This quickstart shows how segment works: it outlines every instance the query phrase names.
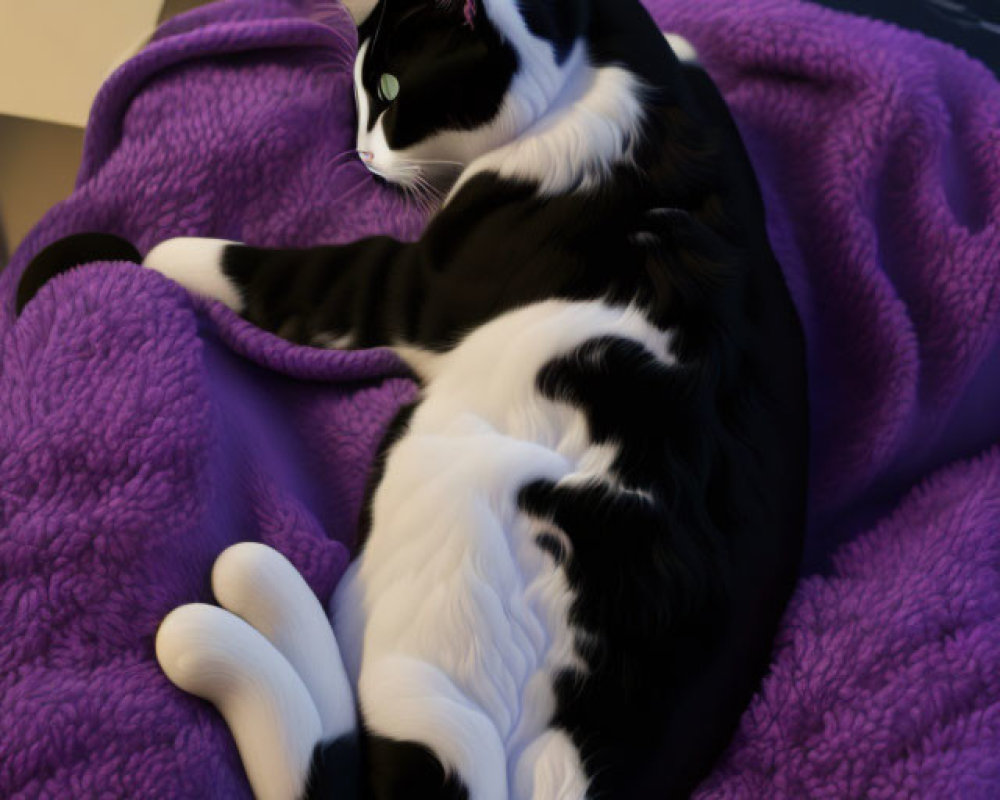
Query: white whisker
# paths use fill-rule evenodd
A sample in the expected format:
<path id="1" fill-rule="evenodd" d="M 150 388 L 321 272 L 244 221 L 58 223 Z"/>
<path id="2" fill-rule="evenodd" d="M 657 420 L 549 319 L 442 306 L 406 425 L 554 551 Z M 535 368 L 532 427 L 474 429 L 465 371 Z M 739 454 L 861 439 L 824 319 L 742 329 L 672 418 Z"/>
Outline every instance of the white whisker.
<path id="1" fill-rule="evenodd" d="M 357 159 L 360 164 L 360 159 L 357 153 L 357 151 L 352 149 L 338 153 L 330 157 L 323 165 L 324 169 L 329 169 L 349 162 L 353 159 Z"/>
<path id="2" fill-rule="evenodd" d="M 435 166 L 433 165 L 453 166 L 459 168 L 464 168 L 465 165 L 461 162 L 452 160 L 436 159 L 426 159 L 406 158 L 404 162 L 406 164 Z"/>
<path id="3" fill-rule="evenodd" d="M 366 176 L 360 179 L 357 183 L 350 187 L 347 191 L 340 194 L 337 198 L 338 204 L 342 204 L 347 201 L 351 200 L 361 189 L 371 189 L 371 180 Z"/>

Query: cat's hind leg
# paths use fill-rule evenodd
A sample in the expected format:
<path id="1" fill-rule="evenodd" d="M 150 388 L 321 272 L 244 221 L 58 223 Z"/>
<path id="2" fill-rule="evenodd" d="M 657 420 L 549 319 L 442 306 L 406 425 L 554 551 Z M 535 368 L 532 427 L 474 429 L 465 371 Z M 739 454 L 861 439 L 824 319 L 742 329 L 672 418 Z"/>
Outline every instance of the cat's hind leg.
<path id="1" fill-rule="evenodd" d="M 258 542 L 241 542 L 228 548 L 216 559 L 211 576 L 213 593 L 221 606 L 245 620 L 269 640 L 293 667 L 309 691 L 320 715 L 324 740 L 354 733 L 356 721 L 352 689 L 344 669 L 340 651 L 330 623 L 320 603 L 298 571 L 281 553 Z"/>
<path id="2" fill-rule="evenodd" d="M 156 637 L 156 657 L 165 674 L 178 688 L 212 702 L 226 720 L 237 746 L 255 796 L 259 800 L 295 800 L 305 794 L 317 744 L 321 736 L 320 716 L 305 685 L 291 665 L 265 637 L 246 622 L 228 611 L 206 604 L 188 604 L 175 609 L 162 621 Z"/>
<path id="3" fill-rule="evenodd" d="M 212 702 L 228 722 L 257 800 L 287 800 L 356 796 L 358 787 L 359 757 L 353 696 L 330 623 L 317 599 L 294 566 L 277 551 L 260 543 L 242 542 L 227 549 L 216 559 L 212 574 L 213 592 L 222 608 L 194 603 L 175 610 L 162 622 L 156 641 L 157 658 L 168 678 L 180 688 Z"/>

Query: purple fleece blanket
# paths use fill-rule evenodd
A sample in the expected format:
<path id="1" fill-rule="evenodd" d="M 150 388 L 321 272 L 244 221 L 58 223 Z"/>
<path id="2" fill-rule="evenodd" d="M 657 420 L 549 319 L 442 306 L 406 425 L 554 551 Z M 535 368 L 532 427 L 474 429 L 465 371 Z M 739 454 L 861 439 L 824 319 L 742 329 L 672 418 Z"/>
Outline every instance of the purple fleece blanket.
<path id="1" fill-rule="evenodd" d="M 326 602 L 346 563 L 369 460 L 387 419 L 414 392 L 399 364 L 386 352 L 335 353 L 288 346 L 134 265 L 104 264 L 66 274 L 44 289 L 15 324 L 12 313 L 15 284 L 27 261 L 51 240 L 85 229 L 118 233 L 146 250 L 165 237 L 195 233 L 279 246 L 344 241 L 375 232 L 417 236 L 422 216 L 373 182 L 349 153 L 354 140 L 350 66 L 356 41 L 346 13 L 330 4 L 320 24 L 297 2 L 230 0 L 178 18 L 106 84 L 94 108 L 77 189 L 23 242 L 0 284 L 0 797 L 249 797 L 248 786 L 226 726 L 212 708 L 173 689 L 155 666 L 152 640 L 161 617 L 179 603 L 209 599 L 210 562 L 227 545 L 241 539 L 262 539 L 288 555 Z M 1000 797 L 1000 231 L 1000 88 L 983 67 L 942 43 L 791 0 L 649 0 L 660 26 L 689 35 L 728 97 L 757 166 L 766 196 L 772 239 L 803 318 L 809 341 L 814 447 L 810 527 L 803 579 L 786 617 L 771 670 L 728 753 L 698 794 L 702 797 Z"/>

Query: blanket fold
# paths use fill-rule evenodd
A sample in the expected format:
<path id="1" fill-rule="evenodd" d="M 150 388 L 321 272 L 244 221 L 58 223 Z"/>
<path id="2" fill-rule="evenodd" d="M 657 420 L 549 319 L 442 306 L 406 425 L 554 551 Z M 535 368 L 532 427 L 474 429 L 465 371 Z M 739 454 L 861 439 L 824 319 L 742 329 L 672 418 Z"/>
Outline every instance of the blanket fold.
<path id="1" fill-rule="evenodd" d="M 401 364 L 387 351 L 331 352 L 290 346 L 132 263 L 97 263 L 56 278 L 14 319 L 16 281 L 33 255 L 61 236 L 90 229 L 124 236 L 145 252 L 166 237 L 201 234 L 281 247 L 341 242 L 378 232 L 413 239 L 425 220 L 390 189 L 377 185 L 355 158 L 351 68 L 357 36 L 342 6 L 278 0 L 225 0 L 176 18 L 108 81 L 95 102 L 76 189 L 30 233 L 0 277 L 0 626 L 0 797 L 68 796 L 246 798 L 250 791 L 224 721 L 208 705 L 176 691 L 156 667 L 152 641 L 161 618 L 180 602 L 210 601 L 209 570 L 215 556 L 235 540 L 262 540 L 287 554 L 325 604 L 349 559 L 368 468 L 383 429 L 415 391 Z M 791 287 L 808 339 L 814 443 L 807 560 L 776 647 L 773 666 L 727 754 L 699 791 L 699 798 L 1000 796 L 1000 133 L 1000 87 L 985 68 L 946 45 L 876 22 L 843 16 L 797 0 L 647 0 L 660 27 L 689 36 L 728 98 L 761 179 L 773 246 Z"/>

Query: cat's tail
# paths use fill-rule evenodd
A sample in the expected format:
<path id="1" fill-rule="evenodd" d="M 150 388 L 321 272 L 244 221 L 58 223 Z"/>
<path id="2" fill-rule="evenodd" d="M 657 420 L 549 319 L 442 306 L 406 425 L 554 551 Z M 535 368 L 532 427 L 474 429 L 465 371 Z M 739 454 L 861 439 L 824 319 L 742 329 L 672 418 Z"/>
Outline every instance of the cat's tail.
<path id="1" fill-rule="evenodd" d="M 356 716 L 353 695 L 332 629 L 319 602 L 295 568 L 275 550 L 260 544 L 245 542 L 227 549 L 216 561 L 212 575 L 213 592 L 222 608 L 199 603 L 178 607 L 165 618 L 156 636 L 156 655 L 162 669 L 176 686 L 213 703 L 229 725 L 257 800 L 356 796 L 359 771 Z"/>

